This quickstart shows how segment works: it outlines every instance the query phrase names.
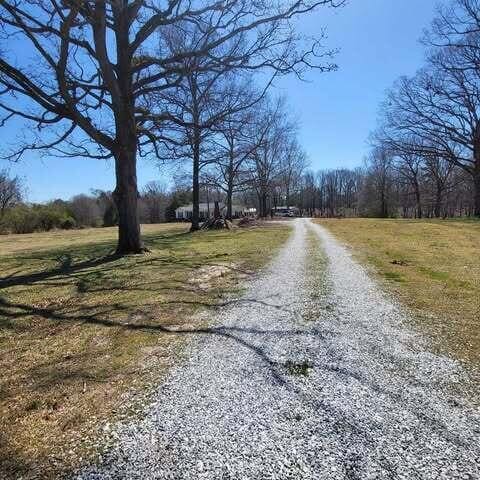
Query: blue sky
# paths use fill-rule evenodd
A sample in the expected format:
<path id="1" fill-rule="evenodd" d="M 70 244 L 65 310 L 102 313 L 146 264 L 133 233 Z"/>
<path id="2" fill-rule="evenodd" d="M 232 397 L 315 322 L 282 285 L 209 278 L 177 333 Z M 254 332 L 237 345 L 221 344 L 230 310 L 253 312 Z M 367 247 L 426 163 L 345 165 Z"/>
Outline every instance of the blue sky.
<path id="1" fill-rule="evenodd" d="M 308 84 L 291 77 L 278 82 L 277 91 L 287 96 L 290 105 L 300 119 L 300 140 L 309 157 L 311 168 L 315 170 L 323 168 L 359 166 L 368 150 L 367 140 L 369 132 L 375 128 L 378 108 L 386 89 L 401 75 L 412 75 L 422 64 L 424 52 L 418 40 L 434 16 L 435 0 L 349 0 L 348 5 L 341 9 L 327 11 L 323 9 L 302 18 L 300 23 L 302 32 L 313 36 L 320 27 L 325 26 L 328 34 L 327 45 L 341 50 L 336 59 L 340 69 L 336 72 L 325 74 L 314 72 L 308 75 Z M 114 188 L 113 162 L 83 159 L 69 159 L 41 158 L 30 154 L 19 163 L 11 165 L 5 161 L 0 167 L 9 167 L 11 172 L 25 178 L 28 200 L 38 202 L 56 198 L 67 198 L 94 188 L 110 190 Z M 140 186 L 151 180 L 158 180 L 169 175 L 157 169 L 150 161 L 139 160 L 138 177 Z M 16 133 L 4 127 L 0 132 L 2 139 L 7 139 Z"/>

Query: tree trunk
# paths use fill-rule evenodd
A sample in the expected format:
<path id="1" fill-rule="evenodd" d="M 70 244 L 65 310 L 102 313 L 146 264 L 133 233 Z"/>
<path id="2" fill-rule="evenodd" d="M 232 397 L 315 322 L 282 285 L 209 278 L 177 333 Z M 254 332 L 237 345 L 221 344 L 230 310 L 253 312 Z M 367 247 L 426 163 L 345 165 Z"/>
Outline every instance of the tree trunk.
<path id="1" fill-rule="evenodd" d="M 480 217 L 480 122 L 478 122 L 476 126 L 475 133 L 473 153 L 474 162 L 473 169 L 471 172 L 473 178 L 474 198 L 474 216 Z"/>
<path id="2" fill-rule="evenodd" d="M 221 218 L 221 214 L 220 210 L 219 203 L 218 201 L 215 201 L 214 206 L 214 219 L 216 220 Z"/>
<path id="3" fill-rule="evenodd" d="M 137 179 L 136 172 L 136 149 L 132 148 L 130 151 L 123 149 L 115 156 L 116 178 L 116 187 L 113 193 L 113 197 L 118 211 L 119 224 L 118 231 L 118 243 L 116 253 L 121 255 L 128 254 L 139 254 L 146 250 L 143 245 L 141 239 L 137 205 L 138 201 Z"/>
<path id="4" fill-rule="evenodd" d="M 131 52 L 129 48 L 129 21 L 128 14 L 124 8 L 118 15 L 116 36 L 117 64 L 115 68 L 118 80 L 119 95 L 112 98 L 116 112 L 115 121 L 116 139 L 118 143 L 118 149 L 114 153 L 115 159 L 116 187 L 113 193 L 113 198 L 118 211 L 118 237 L 117 254 L 138 254 L 146 251 L 141 240 L 138 212 L 138 196 L 136 162 L 138 140 L 135 116 L 135 103 L 132 84 L 133 78 Z"/>
<path id="5" fill-rule="evenodd" d="M 267 216 L 267 194 L 264 192 L 262 192 L 260 198 L 260 217 L 262 218 L 266 218 Z"/>
<path id="6" fill-rule="evenodd" d="M 422 218 L 422 209 L 421 198 L 420 187 L 417 181 L 416 183 L 415 181 L 414 186 L 416 202 L 416 210 L 417 218 L 420 219 Z"/>
<path id="7" fill-rule="evenodd" d="M 443 188 L 441 182 L 437 181 L 436 190 L 434 213 L 435 218 L 440 218 L 441 214 L 441 210 L 443 193 Z"/>
<path id="8" fill-rule="evenodd" d="M 381 194 L 381 217 L 383 218 L 387 218 L 388 216 L 387 204 L 386 199 L 385 193 L 382 187 Z"/>
<path id="9" fill-rule="evenodd" d="M 232 213 L 232 204 L 235 175 L 234 170 L 234 164 L 235 154 L 234 147 L 233 143 L 230 143 L 229 154 L 228 174 L 227 185 L 227 207 L 226 218 L 232 222 L 233 211 Z"/>
<path id="10" fill-rule="evenodd" d="M 476 167 L 475 170 L 473 179 L 474 185 L 474 214 L 476 217 L 480 217 L 480 162 L 478 162 Z"/>
<path id="11" fill-rule="evenodd" d="M 199 189 L 200 191 L 199 182 L 200 156 L 200 134 L 199 130 L 196 126 L 194 129 L 193 152 L 193 159 L 192 192 L 192 212 L 191 227 L 190 231 L 196 231 L 200 229 L 199 220 Z"/>
<path id="12" fill-rule="evenodd" d="M 207 187 L 206 191 L 207 201 L 207 218 L 210 219 L 210 199 L 209 190 Z"/>
<path id="13" fill-rule="evenodd" d="M 231 222 L 233 214 L 232 209 L 232 208 L 233 186 L 232 186 L 229 181 L 229 184 L 227 188 L 227 206 L 226 219 L 230 220 Z"/>

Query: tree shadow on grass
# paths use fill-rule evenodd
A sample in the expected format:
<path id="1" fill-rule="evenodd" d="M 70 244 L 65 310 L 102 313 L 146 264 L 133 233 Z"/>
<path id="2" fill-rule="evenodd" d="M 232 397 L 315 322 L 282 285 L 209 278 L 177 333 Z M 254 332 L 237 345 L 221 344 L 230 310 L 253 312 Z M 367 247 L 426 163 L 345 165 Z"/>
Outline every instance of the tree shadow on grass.
<path id="1" fill-rule="evenodd" d="M 119 304 L 113 304 L 100 310 L 97 306 L 82 306 L 81 311 L 76 311 L 66 314 L 50 307 L 41 307 L 15 302 L 11 302 L 0 296 L 0 322 L 11 329 L 15 320 L 33 316 L 60 323 L 81 323 L 130 331 L 138 331 L 162 333 L 169 335 L 193 335 L 198 334 L 213 335 L 236 342 L 240 345 L 252 351 L 270 368 L 273 380 L 279 384 L 286 385 L 285 379 L 279 371 L 279 364 L 271 360 L 264 349 L 246 341 L 241 335 L 246 334 L 277 336 L 312 335 L 320 337 L 326 333 L 312 328 L 310 332 L 303 329 L 293 330 L 266 330 L 251 328 L 217 326 L 211 327 L 183 327 L 167 325 L 156 323 L 155 318 L 141 311 L 139 316 L 148 322 L 133 322 L 117 320 L 106 318 L 109 314 L 118 315 L 119 310 L 129 311 L 125 307 Z M 255 303 L 264 308 L 272 308 L 291 315 L 293 311 L 284 306 L 280 306 L 256 299 L 241 298 L 215 303 L 204 302 L 200 300 L 175 300 L 163 302 L 162 305 L 175 304 L 184 304 L 213 309 L 223 308 L 248 303 Z M 130 312 L 130 318 L 138 316 L 139 312 Z"/>
<path id="2" fill-rule="evenodd" d="M 62 249 L 50 251 L 43 251 L 36 254 L 16 255 L 17 261 L 26 264 L 41 260 L 57 263 L 55 267 L 39 271 L 22 274 L 22 270 L 17 268 L 13 273 L 0 278 L 0 290 L 18 286 L 24 286 L 37 285 L 52 279 L 57 285 L 61 278 L 68 278 L 102 266 L 101 272 L 106 273 L 113 270 L 124 270 L 130 267 L 127 263 L 121 264 L 126 257 L 113 253 L 113 245 L 110 241 L 106 243 L 83 246 L 72 249 Z M 206 265 L 215 265 L 212 261 L 229 255 L 225 253 L 210 254 L 207 258 L 208 262 L 197 256 L 184 255 L 184 251 L 188 250 L 188 246 L 192 241 L 192 237 L 189 233 L 182 232 L 177 234 L 163 235 L 154 235 L 146 236 L 147 245 L 160 251 L 165 250 L 165 256 L 153 257 L 147 254 L 143 256 L 136 256 L 135 267 L 150 266 L 163 266 L 177 268 L 196 268 Z M 250 271 L 229 265 L 229 269 L 238 273 L 246 274 Z M 74 255 L 82 260 L 75 262 Z M 178 256 L 181 251 L 182 255 Z"/>
<path id="3" fill-rule="evenodd" d="M 104 317 L 110 313 L 106 308 L 100 313 L 94 307 L 82 308 L 83 313 L 66 314 L 49 307 L 38 307 L 0 298 L 0 316 L 8 319 L 13 322 L 23 317 L 37 316 L 47 320 L 62 323 L 82 323 L 129 331 L 144 331 L 175 336 L 192 336 L 197 335 L 212 336 L 220 340 L 232 342 L 254 354 L 266 368 L 269 375 L 266 380 L 290 391 L 301 403 L 322 412 L 328 418 L 332 428 L 337 435 L 354 436 L 374 449 L 377 441 L 376 434 L 347 416 L 341 408 L 321 398 L 313 398 L 305 392 L 297 382 L 287 374 L 283 365 L 272 359 L 268 350 L 268 338 L 302 336 L 311 335 L 320 342 L 326 342 L 335 337 L 336 331 L 315 327 L 279 330 L 271 330 L 254 327 L 226 326 L 199 327 L 166 325 L 156 322 L 154 316 L 143 313 L 131 322 L 132 315 L 124 321 Z M 434 432 L 452 444 L 462 446 L 464 441 L 448 428 L 448 425 L 431 415 L 424 414 L 421 409 L 415 409 L 415 405 L 405 404 L 401 394 L 389 390 L 376 383 L 374 379 L 364 377 L 354 366 L 347 367 L 317 363 L 311 364 L 314 369 L 337 377 L 339 382 L 354 382 L 359 383 L 380 397 L 388 396 L 394 404 L 400 405 L 415 415 L 422 424 L 426 424 Z M 214 305 L 204 302 L 195 302 L 201 307 L 228 308 L 243 303 L 257 304 L 262 308 L 273 308 L 281 314 L 291 315 L 292 311 L 286 306 L 275 305 L 266 301 L 244 298 L 237 300 L 231 300 Z M 56 377 L 62 379 L 62 373 L 57 364 L 46 362 L 42 365 L 35 365 L 31 374 L 41 382 L 40 388 L 48 391 L 49 385 L 43 378 L 51 378 L 50 369 L 58 369 Z M 77 369 L 69 374 L 74 376 L 76 381 L 96 381 L 87 370 Z M 119 305 L 111 305 L 111 312 L 118 312 Z M 245 337 L 255 335 L 254 339 Z M 50 372 L 45 375 L 44 370 Z"/>
<path id="4" fill-rule="evenodd" d="M 102 257 L 87 260 L 73 264 L 72 257 L 68 254 L 67 254 L 59 258 L 60 265 L 55 268 L 43 271 L 19 275 L 12 274 L 6 277 L 0 278 L 0 290 L 14 286 L 25 285 L 30 285 L 60 276 L 70 275 L 84 270 L 101 266 L 114 262 L 121 257 L 112 254 Z"/>
<path id="5" fill-rule="evenodd" d="M 140 331 L 172 336 L 186 336 L 205 335 L 234 343 L 240 348 L 248 349 L 266 368 L 266 380 L 289 390 L 305 404 L 312 404 L 312 399 L 306 396 L 295 380 L 286 374 L 284 365 L 272 359 L 268 349 L 268 338 L 312 335 L 321 342 L 325 342 L 336 333 L 329 330 L 311 327 L 307 330 L 303 329 L 268 330 L 250 327 L 230 326 L 197 327 L 167 325 L 148 313 L 135 311 L 121 303 L 112 303 L 108 305 L 79 305 L 69 306 L 67 311 L 63 307 L 41 306 L 20 301 L 12 301 L 0 297 L 0 326 L 13 330 L 20 320 L 35 317 L 62 325 L 85 324 L 134 332 Z M 121 258 L 110 253 L 74 262 L 69 250 L 56 252 L 57 266 L 45 271 L 23 274 L 18 271 L 0 280 L 0 289 L 16 286 L 45 285 L 53 286 L 58 285 L 91 269 L 100 268 L 103 273 L 115 270 L 127 270 L 132 267 L 128 262 L 115 264 Z M 205 258 L 176 256 L 168 251 L 173 246 L 177 248 L 180 239 L 186 249 L 191 238 L 190 234 L 181 233 L 176 235 L 160 236 L 154 239 L 156 246 L 167 250 L 164 256 L 152 258 L 148 255 L 136 258 L 135 265 L 140 268 L 148 264 L 153 268 L 190 269 L 205 265 Z M 54 381 L 98 381 L 87 369 L 76 368 L 67 372 L 56 362 L 47 362 L 33 365 L 29 375 L 33 387 L 45 393 Z M 135 290 L 157 292 L 187 289 L 191 287 L 187 281 L 172 280 L 169 286 L 162 285 L 163 280 L 137 283 L 130 285 L 109 285 L 103 282 L 102 273 L 93 272 L 100 275 L 99 279 L 78 278 L 78 293 L 116 291 L 120 294 Z M 178 305 L 182 304 L 197 308 L 218 309 L 243 304 L 254 303 L 262 308 L 278 310 L 278 314 L 298 315 L 295 309 L 285 305 L 276 305 L 264 300 L 244 298 L 213 303 L 202 299 L 180 298 L 161 302 L 159 306 Z M 354 366 L 344 368 L 316 363 L 314 368 L 338 377 L 340 382 L 358 382 L 376 394 L 388 396 L 396 403 L 402 404 L 401 396 L 376 384 L 374 380 L 362 377 Z M 335 424 L 339 434 L 352 433 L 374 443 L 373 438 L 339 409 L 318 397 L 315 401 L 315 408 L 336 419 Z M 410 406 L 406 406 L 423 423 L 427 423 L 438 433 L 453 443 L 459 441 L 442 422 L 416 411 Z M 222 254 L 209 255 L 209 262 L 215 262 Z M 91 254 L 93 248 L 89 247 L 82 254 Z M 104 254 L 109 246 L 103 245 L 101 250 Z M 17 458 L 20 466 L 23 459 Z M 254 335 L 254 339 L 246 337 Z"/>

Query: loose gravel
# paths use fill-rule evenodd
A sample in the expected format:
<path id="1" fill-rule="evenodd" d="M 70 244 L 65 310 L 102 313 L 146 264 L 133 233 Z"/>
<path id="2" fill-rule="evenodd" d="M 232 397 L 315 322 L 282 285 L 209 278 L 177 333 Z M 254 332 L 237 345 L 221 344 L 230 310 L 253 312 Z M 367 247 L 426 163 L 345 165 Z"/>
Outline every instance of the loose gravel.
<path id="1" fill-rule="evenodd" d="M 408 329 L 408 314 L 378 288 L 365 271 L 323 228 L 306 220 L 294 220 L 294 232 L 288 243 L 267 270 L 251 283 L 245 295 L 217 312 L 210 328 L 192 334 L 187 361 L 173 369 L 166 382 L 160 385 L 142 419 L 118 425 L 111 434 L 118 440 L 98 464 L 82 470 L 75 475 L 76 480 L 139 479 L 409 479 L 480 479 L 480 413 L 448 387 L 453 383 L 467 381 L 461 367 L 453 360 L 430 353 L 425 340 Z M 326 279 L 319 283 L 320 292 L 312 297 L 307 242 L 307 234 L 316 236 L 328 260 Z M 316 301 L 317 320 L 302 314 Z"/>

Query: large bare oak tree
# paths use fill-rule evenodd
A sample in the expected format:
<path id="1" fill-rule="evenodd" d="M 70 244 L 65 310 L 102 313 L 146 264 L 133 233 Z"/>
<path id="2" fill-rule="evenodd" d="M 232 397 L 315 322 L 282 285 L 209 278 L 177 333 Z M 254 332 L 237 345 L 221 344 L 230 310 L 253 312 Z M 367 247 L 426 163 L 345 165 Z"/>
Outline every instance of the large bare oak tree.
<path id="1" fill-rule="evenodd" d="M 289 53 L 297 57 L 299 68 L 308 66 L 318 47 L 316 42 L 308 50 L 298 50 L 298 38 L 293 32 L 292 19 L 319 6 L 338 6 L 344 0 L 286 0 L 282 1 L 204 0 L 196 1 L 166 0 L 0 0 L 0 106 L 4 113 L 1 123 L 20 117 L 33 124 L 24 141 L 11 155 L 15 159 L 30 150 L 46 149 L 59 155 L 79 157 L 113 158 L 115 162 L 116 184 L 114 195 L 119 215 L 119 235 L 117 252 L 121 254 L 143 252 L 137 208 L 137 154 L 157 149 L 159 141 L 151 130 L 151 124 L 161 122 L 163 113 L 161 107 L 151 112 L 150 93 L 178 84 L 186 72 L 182 70 L 183 59 L 210 56 L 212 64 L 247 67 L 253 61 L 258 64 L 261 57 L 266 66 L 270 61 L 264 53 L 289 46 Z M 182 30 L 186 25 L 199 26 L 206 29 L 201 41 L 191 50 L 168 55 L 162 43 L 162 31 L 175 29 Z M 246 47 L 228 57 L 215 57 L 220 45 L 236 40 Z M 275 68 L 282 69 L 281 59 L 277 55 Z"/>

